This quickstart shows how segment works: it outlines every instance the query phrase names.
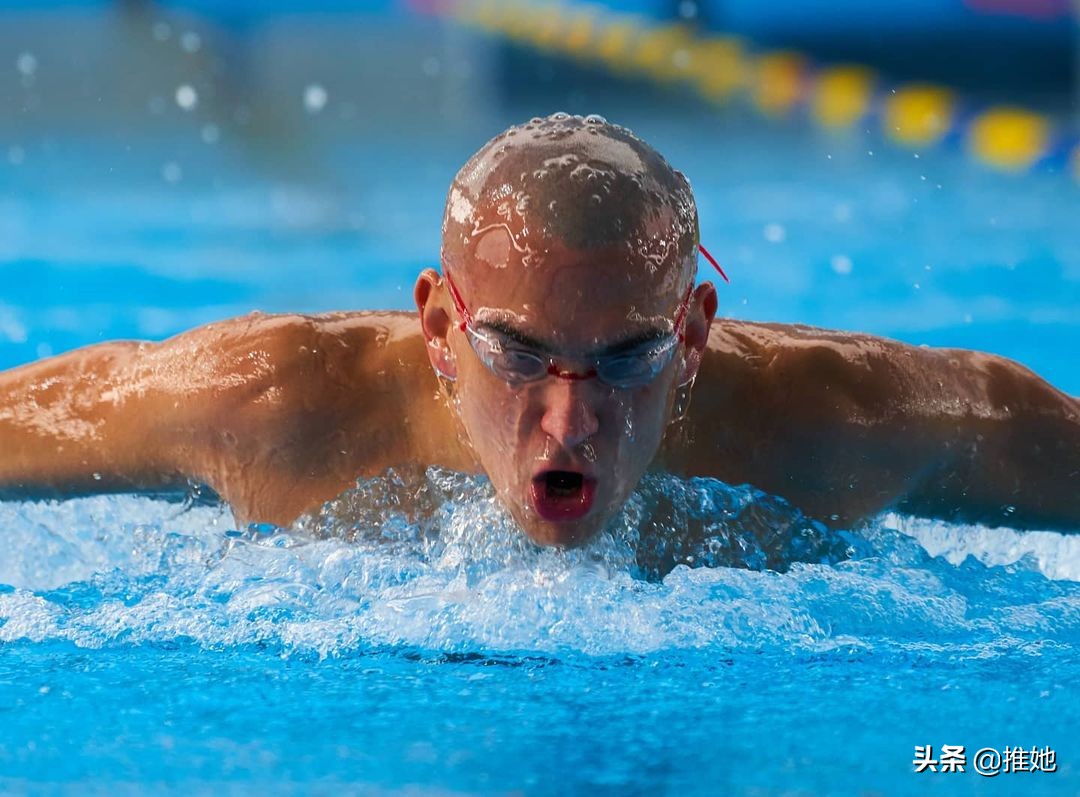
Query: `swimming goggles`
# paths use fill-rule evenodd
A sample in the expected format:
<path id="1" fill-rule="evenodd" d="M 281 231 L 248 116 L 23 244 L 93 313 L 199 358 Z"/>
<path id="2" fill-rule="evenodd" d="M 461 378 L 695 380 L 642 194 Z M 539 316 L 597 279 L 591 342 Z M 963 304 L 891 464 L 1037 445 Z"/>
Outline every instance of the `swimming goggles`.
<path id="1" fill-rule="evenodd" d="M 562 368 L 554 358 L 530 348 L 505 341 L 499 336 L 478 330 L 448 270 L 445 277 L 454 306 L 461 318 L 459 328 L 465 333 L 474 352 L 491 373 L 510 384 L 515 385 L 538 381 L 550 375 L 560 379 L 581 380 L 596 378 L 605 385 L 618 389 L 641 387 L 653 381 L 671 361 L 679 345 L 685 340 L 684 333 L 685 320 L 693 290 L 693 283 L 688 289 L 675 314 L 671 333 L 655 341 L 650 341 L 633 350 L 592 358 L 586 371 L 580 372 Z M 699 243 L 699 249 L 725 280 L 731 282 L 714 258 Z"/>

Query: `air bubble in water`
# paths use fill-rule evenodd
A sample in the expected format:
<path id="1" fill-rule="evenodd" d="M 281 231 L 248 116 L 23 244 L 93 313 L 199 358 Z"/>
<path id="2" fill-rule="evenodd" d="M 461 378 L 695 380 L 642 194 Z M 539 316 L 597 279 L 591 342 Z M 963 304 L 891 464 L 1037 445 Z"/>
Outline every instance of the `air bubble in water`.
<path id="1" fill-rule="evenodd" d="M 214 144 L 220 139 L 220 131 L 217 125 L 211 123 L 204 126 L 201 131 L 201 137 L 204 142 L 208 144 Z"/>

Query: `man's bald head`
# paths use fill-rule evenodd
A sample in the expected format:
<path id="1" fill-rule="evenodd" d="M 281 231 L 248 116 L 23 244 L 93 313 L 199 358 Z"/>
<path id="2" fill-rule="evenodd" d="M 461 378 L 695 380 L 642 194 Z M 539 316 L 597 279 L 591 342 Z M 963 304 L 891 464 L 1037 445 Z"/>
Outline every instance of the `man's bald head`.
<path id="1" fill-rule="evenodd" d="M 575 249 L 588 250 L 614 246 L 625 247 L 629 262 L 641 262 L 651 271 L 667 271 L 673 283 L 686 284 L 685 270 L 692 272 L 698 237 L 698 218 L 690 184 L 657 151 L 625 129 L 596 116 L 582 117 L 559 113 L 508 129 L 484 145 L 461 169 L 451 185 L 444 214 L 442 259 L 445 266 L 460 273 L 474 258 L 486 259 L 482 237 L 494 230 L 503 229 L 525 266 L 539 264 L 553 239 Z"/>

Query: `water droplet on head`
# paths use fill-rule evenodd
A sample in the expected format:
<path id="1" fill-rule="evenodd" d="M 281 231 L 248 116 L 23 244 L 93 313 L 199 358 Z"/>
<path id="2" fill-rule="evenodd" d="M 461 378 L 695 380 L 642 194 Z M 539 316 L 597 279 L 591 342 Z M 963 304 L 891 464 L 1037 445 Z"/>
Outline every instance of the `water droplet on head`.
<path id="1" fill-rule="evenodd" d="M 587 125 L 602 125 L 607 123 L 606 118 L 598 114 L 591 114 L 586 116 L 584 120 Z"/>

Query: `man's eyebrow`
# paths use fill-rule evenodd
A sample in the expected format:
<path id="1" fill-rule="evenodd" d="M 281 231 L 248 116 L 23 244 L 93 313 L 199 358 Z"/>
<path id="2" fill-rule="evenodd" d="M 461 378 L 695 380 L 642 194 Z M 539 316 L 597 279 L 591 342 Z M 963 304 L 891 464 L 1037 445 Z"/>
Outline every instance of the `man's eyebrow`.
<path id="1" fill-rule="evenodd" d="M 622 354 L 667 337 L 671 331 L 657 328 L 638 331 L 629 336 L 599 348 L 593 355 L 601 357 Z M 485 321 L 477 324 L 477 326 L 496 333 L 522 346 L 544 353 L 552 353 L 556 348 L 504 322 L 498 321 Z"/>
<path id="2" fill-rule="evenodd" d="M 668 336 L 670 331 L 657 328 L 653 328 L 640 331 L 606 346 L 597 353 L 601 356 L 610 356 L 632 351 L 647 344 L 656 342 Z"/>
<path id="3" fill-rule="evenodd" d="M 522 346 L 544 352 L 549 353 L 553 351 L 553 347 L 527 334 L 504 322 L 494 320 L 478 322 L 476 326 L 480 328 L 492 331 Z"/>

